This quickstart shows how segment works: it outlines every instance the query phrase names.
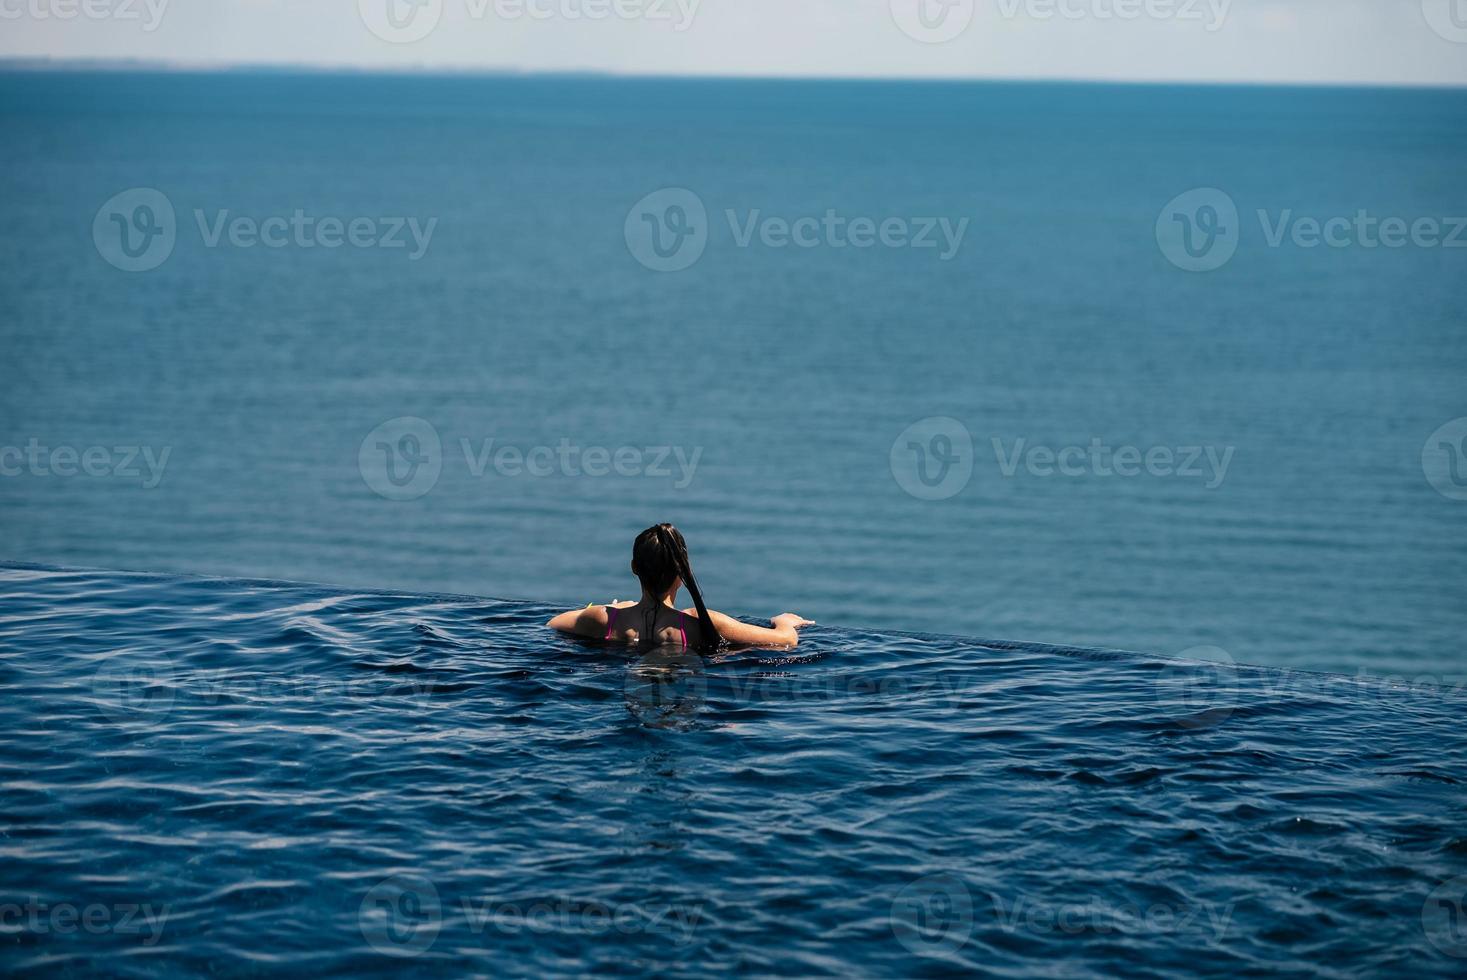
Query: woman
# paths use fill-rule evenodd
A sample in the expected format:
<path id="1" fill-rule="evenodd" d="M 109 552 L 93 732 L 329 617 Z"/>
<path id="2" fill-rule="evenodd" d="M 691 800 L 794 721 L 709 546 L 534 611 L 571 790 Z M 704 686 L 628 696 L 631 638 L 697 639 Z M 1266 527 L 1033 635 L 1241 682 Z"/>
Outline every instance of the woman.
<path id="1" fill-rule="evenodd" d="M 629 644 L 652 645 L 669 644 L 706 651 L 715 650 L 721 641 L 735 644 L 793 646 L 798 644 L 797 629 L 813 623 L 789 612 L 773 618 L 771 627 L 752 626 L 706 607 L 690 566 L 684 538 L 673 525 L 663 523 L 644 530 L 634 541 L 631 569 L 641 583 L 641 599 L 610 605 L 592 605 L 560 614 L 549 621 L 549 628 Z M 679 590 L 685 583 L 696 607 L 692 610 L 678 610 L 674 604 Z"/>

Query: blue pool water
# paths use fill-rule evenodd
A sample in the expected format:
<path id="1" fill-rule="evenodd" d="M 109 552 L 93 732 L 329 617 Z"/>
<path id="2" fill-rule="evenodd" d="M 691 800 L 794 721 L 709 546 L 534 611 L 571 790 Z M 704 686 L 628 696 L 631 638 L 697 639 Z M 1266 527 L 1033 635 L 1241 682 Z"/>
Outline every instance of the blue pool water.
<path id="1" fill-rule="evenodd" d="M 447 76 L 0 72 L 0 448 L 103 452 L 97 475 L 0 458 L 0 558 L 68 565 L 279 578 L 361 587 L 501 595 L 569 604 L 623 597 L 631 538 L 656 520 L 681 526 L 713 607 L 768 616 L 789 609 L 827 624 L 988 636 L 1179 655 L 1214 646 L 1241 662 L 1456 683 L 1466 680 L 1467 501 L 1439 494 L 1423 469 L 1423 449 L 1441 425 L 1467 416 L 1467 248 L 1271 247 L 1267 229 L 1290 218 L 1467 216 L 1467 93 L 1432 91 Z M 840 218 L 967 220 L 959 250 L 738 244 L 753 214 L 789 221 L 833 210 Z M 428 249 L 271 246 L 211 233 L 237 217 L 260 223 L 299 211 L 313 218 L 436 221 Z M 1157 244 L 1158 214 L 1192 188 L 1219 188 L 1236 204 L 1243 228 L 1231 261 L 1209 273 L 1178 269 Z M 177 213 L 177 242 L 156 269 L 122 272 L 99 253 L 93 228 L 109 199 L 134 187 L 157 190 Z M 638 261 L 625 236 L 637 202 L 665 187 L 696 193 L 711 225 L 703 254 L 684 271 L 657 272 Z M 1231 453 L 1224 478 L 1002 467 L 1019 445 L 1053 451 L 1091 445 Z M 636 477 L 555 466 L 547 477 L 481 463 L 491 449 L 677 447 L 698 463 L 689 480 L 647 455 Z M 956 419 L 973 440 L 972 478 L 946 500 L 916 497 L 904 429 L 933 416 Z M 421 418 L 439 441 L 417 443 L 437 478 L 415 499 L 390 499 L 363 477 L 384 421 Z"/>
<path id="2" fill-rule="evenodd" d="M 1011 976 L 1458 976 L 1467 959 L 1464 694 L 1451 690 L 1035 644 L 813 627 L 795 653 L 729 652 L 710 659 L 630 652 L 550 635 L 543 603 L 223 579 L 0 566 L 0 970 L 9 975 L 554 975 L 592 971 L 658 975 Z"/>

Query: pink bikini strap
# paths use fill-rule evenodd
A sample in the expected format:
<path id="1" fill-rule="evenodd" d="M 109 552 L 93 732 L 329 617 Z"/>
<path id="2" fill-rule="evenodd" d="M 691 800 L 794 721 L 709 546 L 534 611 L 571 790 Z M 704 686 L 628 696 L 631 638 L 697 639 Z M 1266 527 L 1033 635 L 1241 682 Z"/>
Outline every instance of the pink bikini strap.
<path id="1" fill-rule="evenodd" d="M 609 640 L 613 638 L 614 627 L 619 611 L 618 607 L 608 606 L 607 611 L 608 623 L 603 639 Z M 683 649 L 689 648 L 686 632 L 686 615 L 679 609 L 679 626 Z"/>

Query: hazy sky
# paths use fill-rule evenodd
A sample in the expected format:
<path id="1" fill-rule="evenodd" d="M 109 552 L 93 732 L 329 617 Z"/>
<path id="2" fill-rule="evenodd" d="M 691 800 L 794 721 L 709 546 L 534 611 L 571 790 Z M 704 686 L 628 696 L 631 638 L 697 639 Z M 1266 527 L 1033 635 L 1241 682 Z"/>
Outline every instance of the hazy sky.
<path id="1" fill-rule="evenodd" d="M 1063 78 L 1467 84 L 1467 0 L 0 0 L 0 56 L 160 59 L 191 64 L 288 63 L 356 66 L 610 71 L 631 73 Z"/>

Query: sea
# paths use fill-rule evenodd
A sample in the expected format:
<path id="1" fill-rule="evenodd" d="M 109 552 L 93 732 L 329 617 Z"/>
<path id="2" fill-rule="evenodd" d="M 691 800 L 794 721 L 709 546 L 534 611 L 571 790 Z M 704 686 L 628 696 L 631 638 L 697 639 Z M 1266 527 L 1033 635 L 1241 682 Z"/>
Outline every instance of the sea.
<path id="1" fill-rule="evenodd" d="M 0 964 L 6 973 L 638 975 L 1387 975 L 1458 972 L 1467 953 L 1462 710 L 1467 681 L 1467 91 L 1439 90 L 55 68 L 0 71 L 0 732 Z M 552 635 L 542 625 L 554 611 L 637 596 L 628 565 L 634 535 L 660 520 L 680 527 L 709 606 L 756 622 L 789 610 L 817 621 L 795 652 L 637 653 Z"/>

